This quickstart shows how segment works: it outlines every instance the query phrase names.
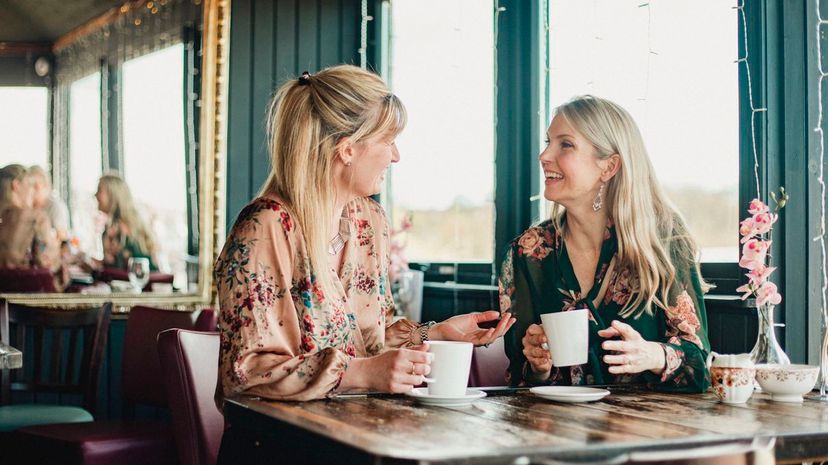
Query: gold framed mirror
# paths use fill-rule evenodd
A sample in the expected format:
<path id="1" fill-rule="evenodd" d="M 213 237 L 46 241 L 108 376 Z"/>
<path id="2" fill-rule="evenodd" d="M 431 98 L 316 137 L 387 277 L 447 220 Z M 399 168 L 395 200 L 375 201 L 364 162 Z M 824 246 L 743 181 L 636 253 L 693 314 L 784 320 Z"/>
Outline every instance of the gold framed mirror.
<path id="1" fill-rule="evenodd" d="M 32 293 L 14 292 L 0 294 L 0 298 L 19 303 L 42 306 L 81 307 L 98 305 L 111 300 L 117 308 L 126 309 L 135 305 L 151 305 L 169 307 L 195 307 L 209 305 L 213 300 L 212 265 L 224 238 L 224 179 L 226 156 L 226 129 L 230 8 L 229 0 L 131 0 L 123 3 L 108 2 L 107 9 L 48 43 L 37 41 L 10 43 L 0 36 L 0 69 L 5 64 L 3 56 L 18 56 L 30 65 L 32 75 L 55 76 L 50 83 L 48 130 L 50 134 L 69 129 L 69 123 L 61 119 L 56 109 L 64 104 L 68 113 L 71 101 L 59 92 L 61 74 L 70 68 L 55 57 L 74 47 L 78 50 L 72 58 L 77 61 L 100 60 L 102 73 L 96 80 L 105 106 L 107 90 L 107 67 L 99 56 L 108 50 L 119 57 L 118 66 L 151 54 L 161 47 L 146 46 L 135 31 L 141 26 L 151 40 L 178 43 L 188 32 L 177 24 L 187 21 L 188 15 L 171 7 L 175 4 L 197 9 L 200 23 L 188 30 L 197 35 L 178 48 L 193 62 L 197 61 L 189 87 L 185 71 L 183 90 L 185 105 L 188 98 L 193 109 L 189 118 L 184 109 L 183 125 L 191 125 L 184 131 L 190 138 L 190 159 L 185 168 L 188 177 L 186 187 L 187 202 L 185 234 L 190 248 L 178 255 L 186 256 L 177 267 L 176 281 L 153 292 L 121 292 L 113 285 L 107 293 L 62 292 Z M 52 184 L 57 192 L 71 192 L 67 186 L 74 172 L 59 154 L 71 152 L 70 142 L 52 137 L 49 148 Z M 106 124 L 107 112 L 114 112 L 113 108 L 101 108 L 101 151 L 107 151 L 108 134 L 121 145 L 129 144 L 128 136 L 123 138 L 121 123 L 108 128 Z M 120 155 L 104 160 L 100 173 L 105 175 L 112 164 L 123 172 L 124 146 L 109 150 Z M 134 157 L 133 166 L 145 165 L 145 171 L 163 174 L 165 167 Z M 152 133 L 139 141 L 138 145 L 148 146 L 161 136 Z M 126 97 L 119 95 L 110 105 L 121 105 Z M 132 80 L 145 87 L 152 87 L 151 81 Z M 89 194 L 80 197 L 88 203 L 93 201 Z M 114 43 L 134 43 L 134 47 L 125 47 Z M 165 217 L 156 220 L 164 226 Z M 125 23 L 134 28 L 117 27 Z M 38 54 L 52 58 L 40 60 Z M 95 240 L 102 239 L 97 229 Z M 72 242 L 64 240 L 62 244 L 71 246 Z M 100 193 L 103 181 L 97 182 Z M 0 87 L 4 75 L 0 71 Z M 0 160 L 0 167 L 9 161 Z M 148 185 L 156 181 L 149 177 Z M 98 209 L 103 210 L 98 197 Z M 150 185 L 146 191 L 156 189 Z"/>

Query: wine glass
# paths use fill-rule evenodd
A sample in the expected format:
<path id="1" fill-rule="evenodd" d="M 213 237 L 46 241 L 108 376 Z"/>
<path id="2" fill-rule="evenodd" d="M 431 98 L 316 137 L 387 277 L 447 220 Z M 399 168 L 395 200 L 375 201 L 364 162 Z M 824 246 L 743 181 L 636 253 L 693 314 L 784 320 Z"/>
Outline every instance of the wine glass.
<path id="1" fill-rule="evenodd" d="M 134 257 L 129 259 L 128 264 L 128 274 L 130 283 L 138 292 L 142 291 L 149 281 L 150 269 L 149 259 L 144 257 Z"/>

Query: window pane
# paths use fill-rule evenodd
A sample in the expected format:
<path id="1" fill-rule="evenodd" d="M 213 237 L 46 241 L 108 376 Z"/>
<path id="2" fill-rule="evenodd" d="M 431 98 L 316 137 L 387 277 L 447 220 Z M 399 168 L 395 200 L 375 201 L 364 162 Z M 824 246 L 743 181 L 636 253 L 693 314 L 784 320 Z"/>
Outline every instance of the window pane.
<path id="1" fill-rule="evenodd" d="M 493 257 L 494 215 L 493 198 L 494 176 L 493 3 L 477 0 L 395 0 L 392 4 L 392 38 L 390 81 L 394 91 L 405 103 L 409 116 L 408 125 L 397 141 L 402 160 L 393 167 L 391 186 L 392 218 L 397 225 L 405 213 L 412 213 L 414 224 L 407 241 L 406 257 L 412 261 L 472 261 L 491 262 Z"/>
<path id="2" fill-rule="evenodd" d="M 97 219 L 99 215 L 94 196 L 102 170 L 100 103 L 100 73 L 95 73 L 70 84 L 69 132 L 70 206 L 74 234 L 79 238 L 81 250 L 93 257 L 102 258 L 102 246 L 100 240 L 103 225 Z"/>
<path id="3" fill-rule="evenodd" d="M 670 198 L 684 216 L 701 249 L 703 262 L 738 261 L 738 182 L 739 178 L 738 55 L 738 27 L 736 1 L 710 0 L 643 2 L 636 0 L 605 0 L 594 2 L 575 0 L 552 0 L 549 4 L 550 56 L 550 109 L 576 95 L 592 94 L 615 101 L 629 111 L 640 127 L 657 175 Z"/>
<path id="4" fill-rule="evenodd" d="M 48 162 L 48 90 L 44 87 L 0 87 L 0 108 L 8 110 L 0 112 L 0 141 L 3 141 L 3 148 L 0 152 L 0 167 L 13 163 L 21 164 L 28 167 L 36 164 L 47 168 Z"/>
<path id="5" fill-rule="evenodd" d="M 184 53 L 182 43 L 126 62 L 123 66 L 123 112 L 124 166 L 125 178 L 138 205 L 155 236 L 158 252 L 159 268 L 176 275 L 176 286 L 186 287 L 186 269 L 184 260 L 187 242 L 184 129 L 184 98 L 183 91 Z"/>

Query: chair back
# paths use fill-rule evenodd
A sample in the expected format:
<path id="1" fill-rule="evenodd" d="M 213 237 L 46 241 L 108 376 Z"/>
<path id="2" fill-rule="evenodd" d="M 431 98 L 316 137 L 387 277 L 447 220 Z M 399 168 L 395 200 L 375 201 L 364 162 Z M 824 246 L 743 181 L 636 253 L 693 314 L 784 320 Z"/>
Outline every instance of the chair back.
<path id="1" fill-rule="evenodd" d="M 17 293 L 27 293 L 56 292 L 54 277 L 52 271 L 47 268 L 0 268 L 0 292 Z"/>
<path id="2" fill-rule="evenodd" d="M 492 343 L 487 347 L 484 346 L 476 347 L 473 350 L 469 381 L 469 387 L 502 386 L 506 384 L 506 374 L 509 364 L 509 360 L 505 352 L 503 338 L 499 338 Z"/>
<path id="3" fill-rule="evenodd" d="M 106 303 L 101 307 L 82 310 L 23 306 L 0 300 L 0 334 L 5 342 L 23 352 L 23 367 L 15 370 L 3 370 L 0 382 L 2 389 L 0 404 L 10 403 L 10 392 L 73 394 L 82 396 L 82 407 L 94 415 L 102 360 L 110 323 L 111 303 Z"/>
<path id="4" fill-rule="evenodd" d="M 219 342 L 219 334 L 214 332 L 210 333 L 172 329 L 160 333 L 158 341 L 158 348 L 168 394 L 177 448 L 181 465 L 215 465 L 224 426 L 224 419 L 213 401 L 218 372 Z"/>
<path id="5" fill-rule="evenodd" d="M 163 407 L 167 406 L 167 398 L 157 348 L 157 339 L 160 332 L 173 328 L 201 331 L 214 331 L 216 327 L 216 313 L 211 309 L 192 311 L 169 310 L 142 306 L 131 307 L 125 330 L 122 364 L 121 394 L 126 406 L 141 404 Z"/>

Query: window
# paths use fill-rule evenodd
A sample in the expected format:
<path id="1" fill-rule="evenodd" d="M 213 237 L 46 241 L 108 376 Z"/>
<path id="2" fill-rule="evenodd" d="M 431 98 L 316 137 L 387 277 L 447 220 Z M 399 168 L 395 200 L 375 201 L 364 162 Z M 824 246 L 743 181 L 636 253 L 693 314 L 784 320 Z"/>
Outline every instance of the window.
<path id="1" fill-rule="evenodd" d="M 391 220 L 397 226 L 404 215 L 410 214 L 414 222 L 407 239 L 406 258 L 419 262 L 492 262 L 494 249 L 494 63 L 493 3 L 474 0 L 393 0 L 392 5 L 389 80 L 394 92 L 405 102 L 409 117 L 408 125 L 397 141 L 402 160 L 392 168 L 390 184 Z"/>
<path id="2" fill-rule="evenodd" d="M 100 81 L 100 73 L 97 72 L 71 83 L 69 90 L 69 157 L 70 207 L 73 232 L 80 242 L 79 247 L 87 255 L 102 259 L 102 247 L 100 239 L 104 224 L 97 220 L 100 216 L 94 196 L 102 170 Z"/>
<path id="3" fill-rule="evenodd" d="M 3 148 L 0 152 L 0 167 L 13 163 L 21 164 L 25 166 L 38 165 L 47 167 L 49 162 L 48 101 L 48 90 L 44 87 L 0 87 L 0 108 L 9 110 L 0 112 L 0 138 L 3 142 Z"/>
<path id="4" fill-rule="evenodd" d="M 168 270 L 176 276 L 176 286 L 185 288 L 187 281 L 184 257 L 186 253 L 187 241 L 184 128 L 184 98 L 183 94 L 184 52 L 183 45 L 179 44 L 124 62 L 122 70 L 123 88 L 122 117 L 125 179 L 141 212 L 148 212 L 145 219 L 154 233 L 158 249 L 159 268 Z"/>
<path id="5" fill-rule="evenodd" d="M 700 247 L 702 262 L 738 262 L 739 108 L 737 10 L 735 1 L 708 0 L 691 2 L 643 2 L 636 0 L 585 2 L 574 0 L 551 0 L 549 4 L 549 108 L 553 109 L 577 94 L 591 94 L 613 100 L 629 111 L 640 127 L 657 175 L 668 195 L 685 218 Z"/>

